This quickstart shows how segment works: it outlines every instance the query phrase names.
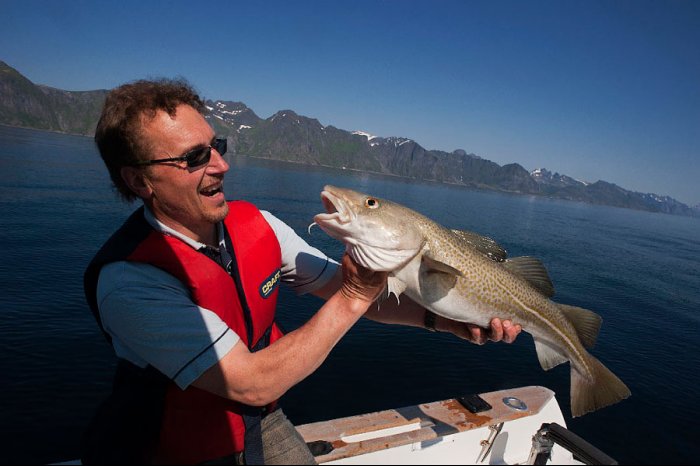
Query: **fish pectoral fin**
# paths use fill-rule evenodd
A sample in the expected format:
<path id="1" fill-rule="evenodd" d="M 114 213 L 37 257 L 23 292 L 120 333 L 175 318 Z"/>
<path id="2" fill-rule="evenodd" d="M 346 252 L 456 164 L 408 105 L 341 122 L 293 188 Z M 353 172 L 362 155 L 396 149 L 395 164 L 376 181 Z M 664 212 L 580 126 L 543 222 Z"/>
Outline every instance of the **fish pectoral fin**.
<path id="1" fill-rule="evenodd" d="M 387 280 L 387 296 L 393 293 L 395 296 L 398 304 L 400 304 L 399 297 L 405 290 L 407 286 L 403 281 L 395 277 L 391 276 Z"/>
<path id="2" fill-rule="evenodd" d="M 388 286 L 387 286 L 378 296 L 375 301 L 375 302 L 377 306 L 377 310 L 381 310 L 381 305 L 390 297 Z"/>
<path id="3" fill-rule="evenodd" d="M 501 262 L 505 260 L 507 256 L 507 251 L 494 240 L 488 237 L 466 230 L 460 230 L 452 229 L 451 232 L 467 245 L 475 249 L 494 261 Z"/>
<path id="4" fill-rule="evenodd" d="M 602 318 L 594 312 L 583 308 L 557 303 L 555 303 L 567 319 L 572 323 L 581 342 L 585 348 L 589 349 L 593 348 L 596 342 L 599 331 L 602 324 Z"/>
<path id="5" fill-rule="evenodd" d="M 465 276 L 462 272 L 448 264 L 439 260 L 432 258 L 429 252 L 424 253 L 421 259 L 422 259 L 423 264 L 427 270 L 427 272 L 431 272 L 444 273 L 461 277 Z"/>
<path id="6" fill-rule="evenodd" d="M 557 348 L 543 340 L 533 337 L 537 354 L 541 367 L 546 371 L 568 361 L 568 358 L 560 352 Z"/>
<path id="7" fill-rule="evenodd" d="M 553 285 L 546 269 L 540 260 L 529 256 L 523 256 L 505 260 L 502 265 L 505 269 L 527 281 L 532 286 L 549 298 L 553 296 L 555 292 Z"/>

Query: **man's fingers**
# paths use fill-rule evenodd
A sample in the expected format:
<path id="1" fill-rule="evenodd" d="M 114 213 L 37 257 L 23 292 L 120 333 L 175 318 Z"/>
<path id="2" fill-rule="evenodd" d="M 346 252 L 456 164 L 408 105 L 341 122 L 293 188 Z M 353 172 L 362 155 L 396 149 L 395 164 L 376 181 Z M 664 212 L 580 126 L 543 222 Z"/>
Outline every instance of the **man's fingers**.
<path id="1" fill-rule="evenodd" d="M 519 324 L 513 325 L 511 321 L 507 320 L 503 322 L 504 334 L 503 342 L 510 343 L 514 342 L 519 333 L 521 332 L 522 328 Z"/>
<path id="2" fill-rule="evenodd" d="M 502 341 L 504 332 L 503 324 L 499 318 L 493 318 L 490 323 L 489 339 L 495 342 Z"/>
<path id="3" fill-rule="evenodd" d="M 469 333 L 469 340 L 475 344 L 482 345 L 487 341 L 486 334 L 486 329 L 476 325 L 467 323 L 466 325 Z"/>
<path id="4" fill-rule="evenodd" d="M 343 284 L 340 291 L 345 297 L 352 299 L 358 299 L 370 302 L 374 301 L 385 288 L 388 272 L 376 272 L 358 265 L 346 252 L 342 258 L 343 278 Z"/>
<path id="5" fill-rule="evenodd" d="M 460 323 L 459 327 L 448 330 L 452 333 L 475 344 L 482 345 L 490 340 L 495 342 L 502 341 L 506 343 L 513 343 L 522 330 L 521 324 L 514 324 L 510 319 L 502 320 L 499 318 L 493 318 L 490 322 L 488 328 L 483 327 L 470 323 Z M 447 322 L 457 323 L 448 319 Z"/>

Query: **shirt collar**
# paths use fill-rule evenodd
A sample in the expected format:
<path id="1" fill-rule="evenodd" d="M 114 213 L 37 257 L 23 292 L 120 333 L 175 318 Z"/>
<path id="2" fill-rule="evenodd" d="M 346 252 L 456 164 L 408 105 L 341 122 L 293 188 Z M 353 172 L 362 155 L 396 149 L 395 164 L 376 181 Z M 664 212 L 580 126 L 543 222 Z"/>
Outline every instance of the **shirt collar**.
<path id="1" fill-rule="evenodd" d="M 175 230 L 164 224 L 157 219 L 155 217 L 148 207 L 144 205 L 144 218 L 155 230 L 163 234 L 169 235 L 177 238 L 184 242 L 196 250 L 206 247 L 207 245 L 191 238 Z M 219 248 L 225 248 L 225 242 L 223 226 L 223 222 L 217 222 L 217 235 Z"/>

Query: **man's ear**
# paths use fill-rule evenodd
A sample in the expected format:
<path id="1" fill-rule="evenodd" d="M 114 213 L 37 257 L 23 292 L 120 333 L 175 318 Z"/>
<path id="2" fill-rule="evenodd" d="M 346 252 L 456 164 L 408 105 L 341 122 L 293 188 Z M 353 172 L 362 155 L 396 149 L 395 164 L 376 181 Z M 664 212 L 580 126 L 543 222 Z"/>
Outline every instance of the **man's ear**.
<path id="1" fill-rule="evenodd" d="M 128 187 L 139 197 L 143 199 L 147 199 L 151 197 L 153 192 L 151 185 L 143 170 L 136 167 L 126 166 L 121 168 L 120 173 L 123 180 Z"/>

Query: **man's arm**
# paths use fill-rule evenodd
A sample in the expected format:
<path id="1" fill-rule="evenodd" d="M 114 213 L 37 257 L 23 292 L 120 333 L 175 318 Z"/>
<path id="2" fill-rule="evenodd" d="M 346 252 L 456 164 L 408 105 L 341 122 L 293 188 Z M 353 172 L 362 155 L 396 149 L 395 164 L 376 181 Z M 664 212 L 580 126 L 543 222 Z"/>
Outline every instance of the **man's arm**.
<path id="1" fill-rule="evenodd" d="M 493 318 L 488 329 L 472 324 L 455 321 L 438 315 L 435 320 L 435 330 L 442 332 L 448 332 L 473 343 L 481 345 L 488 341 L 512 343 L 523 328 L 518 324 L 514 324 L 509 320 L 502 320 L 498 318 Z M 393 298 L 385 300 L 379 309 L 376 305 L 370 307 L 364 316 L 375 321 L 390 324 L 398 324 L 424 328 L 426 310 L 421 306 L 403 294 L 400 299 L 400 304 Z M 342 283 L 342 274 L 339 269 L 333 278 L 324 286 L 313 293 L 314 295 L 326 299 L 334 293 Z"/>
<path id="2" fill-rule="evenodd" d="M 368 309 L 386 284 L 386 273 L 378 273 L 359 267 L 346 255 L 343 259 L 341 270 L 341 284 L 314 316 L 304 325 L 284 336 L 265 349 L 251 353 L 243 342 L 239 341 L 227 355 L 201 375 L 192 385 L 199 388 L 252 406 L 263 406 L 275 400 L 318 368 L 341 338 Z"/>

